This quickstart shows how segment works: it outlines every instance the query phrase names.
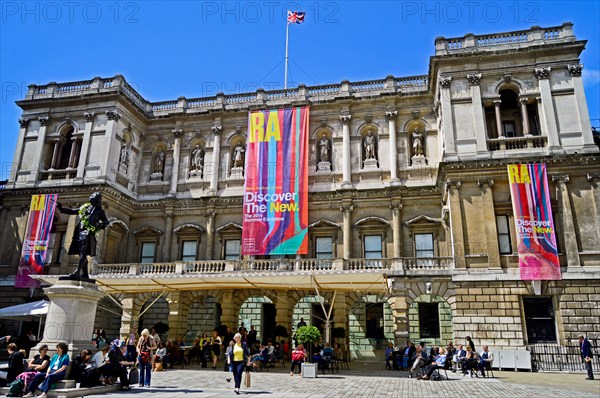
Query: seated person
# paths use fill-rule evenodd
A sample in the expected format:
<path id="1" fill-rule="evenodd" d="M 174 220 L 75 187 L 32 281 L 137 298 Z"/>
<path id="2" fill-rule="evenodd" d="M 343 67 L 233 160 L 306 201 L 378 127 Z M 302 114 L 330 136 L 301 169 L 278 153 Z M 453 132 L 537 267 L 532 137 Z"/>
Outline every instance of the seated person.
<path id="1" fill-rule="evenodd" d="M 158 345 L 159 348 L 158 348 L 154 357 L 153 371 L 154 370 L 156 370 L 157 364 L 161 362 L 163 369 L 166 369 L 168 365 L 169 359 L 167 351 L 167 348 L 164 342 L 160 342 Z M 171 344 L 169 343 L 171 342 L 167 341 L 167 345 Z"/>
<path id="2" fill-rule="evenodd" d="M 180 355 L 183 355 L 182 350 L 180 345 L 175 343 L 171 343 L 170 347 L 171 348 L 167 347 L 167 354 L 168 364 L 170 369 L 173 369 L 173 363 L 178 360 L 180 359 Z"/>
<path id="3" fill-rule="evenodd" d="M 5 386 L 10 384 L 16 380 L 17 376 L 23 373 L 24 367 L 24 357 L 23 353 L 19 352 L 16 344 L 10 343 L 7 347 L 7 351 L 9 355 L 8 360 L 8 366 L 4 368 L 0 369 L 7 372 L 6 379 L 0 381 L 1 384 Z"/>
<path id="4" fill-rule="evenodd" d="M 406 344 L 406 345 L 403 352 L 402 353 L 402 363 L 400 367 L 403 371 L 409 368 L 412 363 L 413 363 L 416 356 L 416 349 L 414 345 L 414 343 L 407 339 Z"/>
<path id="5" fill-rule="evenodd" d="M 202 351 L 200 345 L 200 341 L 201 341 L 199 337 L 196 337 L 193 346 L 188 353 L 188 359 L 187 357 L 188 362 L 190 362 L 195 358 L 199 358 L 201 354 Z"/>
<path id="6" fill-rule="evenodd" d="M 390 370 L 393 368 L 394 356 L 394 348 L 393 343 L 389 342 L 387 347 L 385 350 L 385 362 L 386 370 Z"/>
<path id="7" fill-rule="evenodd" d="M 409 378 L 412 378 L 413 374 L 414 371 L 427 365 L 429 361 L 429 359 L 427 353 L 423 348 L 422 345 L 420 345 L 416 347 L 416 356 L 414 360 L 413 364 L 409 372 Z"/>
<path id="8" fill-rule="evenodd" d="M 462 344 L 459 344 L 458 349 L 456 349 L 454 354 L 452 357 L 453 366 L 452 371 L 455 372 L 457 371 L 459 366 L 465 357 L 466 357 L 467 351 L 464 349 Z"/>
<path id="9" fill-rule="evenodd" d="M 102 348 L 94 354 L 91 358 L 89 362 L 86 366 L 81 377 L 81 387 L 92 387 L 96 386 L 100 384 L 100 380 L 104 373 L 102 368 L 106 365 L 107 357 L 110 347 L 110 346 L 103 342 L 100 346 Z"/>
<path id="10" fill-rule="evenodd" d="M 488 346 L 484 344 L 483 349 L 483 350 L 480 355 L 480 359 L 477 368 L 480 371 L 482 376 L 485 377 L 485 369 L 491 369 L 494 358 L 492 353 L 488 351 Z"/>
<path id="11" fill-rule="evenodd" d="M 282 361 L 284 357 L 284 353 L 283 348 L 280 343 L 276 343 L 273 352 L 273 361 L 276 362 Z"/>
<path id="12" fill-rule="evenodd" d="M 84 373 L 86 369 L 90 364 L 92 356 L 91 350 L 84 350 L 72 360 L 71 369 L 69 374 L 69 378 L 75 380 L 78 384 L 83 382 Z"/>
<path id="13" fill-rule="evenodd" d="M 439 348 L 439 353 L 435 358 L 434 362 L 429 366 L 428 365 L 427 373 L 423 378 L 424 380 L 428 380 L 436 369 L 440 369 L 444 367 L 446 362 L 447 356 L 445 355 L 445 351 L 443 348 Z"/>
<path id="14" fill-rule="evenodd" d="M 40 398 L 47 398 L 47 393 L 53 384 L 57 381 L 64 379 L 70 360 L 68 353 L 68 346 L 64 343 L 59 343 L 56 348 L 57 352 L 52 358 L 46 372 L 37 373 L 27 388 L 28 393 L 23 397 L 34 397 L 37 389 L 41 390 L 42 394 L 37 397 Z"/>
<path id="15" fill-rule="evenodd" d="M 251 361 L 251 363 L 254 369 L 260 368 L 264 362 L 265 363 L 268 359 L 268 347 L 261 343 L 259 353 L 253 355 Z"/>
<path id="16" fill-rule="evenodd" d="M 462 372 L 464 376 L 477 366 L 477 354 L 473 351 L 472 350 L 470 346 L 467 346 L 467 353 L 465 357 L 462 361 L 461 364 Z"/>
<path id="17" fill-rule="evenodd" d="M 134 361 L 127 361 L 125 357 L 127 350 L 127 346 L 125 341 L 121 339 L 117 344 L 109 353 L 109 362 L 106 367 L 106 374 L 112 377 L 119 377 L 122 392 L 123 391 L 130 390 L 127 366 L 134 365 Z"/>

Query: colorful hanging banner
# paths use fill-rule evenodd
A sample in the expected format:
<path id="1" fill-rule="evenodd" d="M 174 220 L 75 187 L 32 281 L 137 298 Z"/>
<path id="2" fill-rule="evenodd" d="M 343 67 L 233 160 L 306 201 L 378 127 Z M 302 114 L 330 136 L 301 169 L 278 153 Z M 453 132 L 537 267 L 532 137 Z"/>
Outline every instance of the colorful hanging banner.
<path id="1" fill-rule="evenodd" d="M 545 164 L 517 164 L 508 166 L 508 172 L 516 230 L 518 248 L 520 275 L 522 280 L 560 280 L 561 276 L 556 241 L 555 231 L 552 214 Z"/>
<path id="2" fill-rule="evenodd" d="M 33 195 L 31 201 L 26 233 L 23 241 L 22 252 L 16 277 L 16 282 L 15 287 L 20 288 L 32 288 L 39 287 L 39 281 L 29 277 L 29 275 L 38 275 L 43 273 L 43 268 L 45 263 L 52 224 L 55 212 L 58 194 L 49 194 L 47 195 Z"/>
<path id="3" fill-rule="evenodd" d="M 265 255 L 308 254 L 308 143 L 309 107 L 291 108 L 250 112 L 248 126 L 248 139 L 246 151 L 245 188 L 243 203 L 243 222 L 242 255 Z"/>

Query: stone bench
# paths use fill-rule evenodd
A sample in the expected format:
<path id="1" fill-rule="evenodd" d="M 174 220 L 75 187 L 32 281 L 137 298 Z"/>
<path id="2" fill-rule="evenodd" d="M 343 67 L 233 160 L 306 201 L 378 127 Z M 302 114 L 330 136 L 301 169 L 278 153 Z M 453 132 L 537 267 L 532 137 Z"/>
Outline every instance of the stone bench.
<path id="1" fill-rule="evenodd" d="M 48 393 L 48 398 L 66 398 L 81 397 L 89 395 L 100 395 L 113 392 L 120 390 L 120 384 L 116 383 L 110 386 L 99 386 L 88 388 L 77 388 L 74 380 L 63 380 L 65 383 L 61 385 L 57 383 L 57 389 L 51 389 Z M 4 396 L 8 393 L 9 389 L 8 387 L 0 388 L 0 396 Z M 72 387 L 63 387 L 67 385 L 72 385 Z M 41 394 L 38 390 L 37 394 Z"/>

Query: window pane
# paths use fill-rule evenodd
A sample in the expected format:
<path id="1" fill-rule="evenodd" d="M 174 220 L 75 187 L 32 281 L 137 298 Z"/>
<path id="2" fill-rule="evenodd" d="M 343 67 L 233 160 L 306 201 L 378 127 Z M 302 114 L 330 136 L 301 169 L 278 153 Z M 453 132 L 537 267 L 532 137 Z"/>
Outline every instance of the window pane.
<path id="1" fill-rule="evenodd" d="M 512 250 L 511 246 L 510 237 L 509 235 L 499 235 L 498 237 L 499 245 L 499 249 L 501 254 L 512 254 Z"/>
<path id="2" fill-rule="evenodd" d="M 364 237 L 364 258 L 383 258 L 382 249 L 382 237 L 379 235 L 368 235 Z"/>
<path id="3" fill-rule="evenodd" d="M 440 338 L 440 333 L 439 314 L 438 303 L 419 303 L 419 318 L 420 338 Z"/>
<path id="4" fill-rule="evenodd" d="M 182 253 L 182 261 L 196 261 L 197 259 L 196 252 L 197 254 L 197 241 L 185 241 L 183 242 Z"/>
<path id="5" fill-rule="evenodd" d="M 507 234 L 510 232 L 508 222 L 508 218 L 505 214 L 500 216 L 496 216 L 497 225 L 498 231 L 498 233 L 503 234 Z"/>
<path id="6" fill-rule="evenodd" d="M 416 247 L 415 253 L 416 257 L 434 257 L 434 253 L 433 234 L 414 234 L 415 244 L 415 249 Z"/>
<path id="7" fill-rule="evenodd" d="M 240 256 L 240 241 L 239 239 L 236 239 L 232 240 L 226 240 L 225 243 L 225 260 L 239 260 Z"/>
<path id="8" fill-rule="evenodd" d="M 385 338 L 384 333 L 384 324 L 383 303 L 377 303 L 375 304 L 367 304 L 366 313 L 366 338 L 382 339 Z"/>
<path id="9" fill-rule="evenodd" d="M 144 242 L 142 244 L 141 263 L 151 263 L 155 261 L 154 254 L 155 256 L 155 250 L 156 244 L 153 242 Z"/>
<path id="10" fill-rule="evenodd" d="M 315 239 L 316 249 L 316 258 L 329 259 L 333 258 L 333 239 L 330 237 L 320 237 Z"/>
<path id="11" fill-rule="evenodd" d="M 544 298 L 523 298 L 526 325 L 528 342 L 533 343 L 546 341 L 549 342 L 556 342 L 556 328 L 553 304 L 551 298 L 546 297 Z"/>

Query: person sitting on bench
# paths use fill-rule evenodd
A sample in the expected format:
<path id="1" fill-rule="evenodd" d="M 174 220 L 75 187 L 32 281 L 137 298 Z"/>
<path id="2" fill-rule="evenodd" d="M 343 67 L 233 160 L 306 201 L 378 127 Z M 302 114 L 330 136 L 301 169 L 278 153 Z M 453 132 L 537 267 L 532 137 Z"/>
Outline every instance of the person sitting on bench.
<path id="1" fill-rule="evenodd" d="M 441 369 L 445 366 L 447 355 L 446 357 L 444 348 L 439 348 L 439 354 L 435 357 L 435 361 L 429 366 L 428 367 L 427 374 L 421 379 L 425 380 L 428 380 L 436 369 Z"/>
<path id="2" fill-rule="evenodd" d="M 47 398 L 47 393 L 55 382 L 64 379 L 70 360 L 68 353 L 68 346 L 64 343 L 59 343 L 56 348 L 57 352 L 51 359 L 47 372 L 43 373 L 38 373 L 27 388 L 28 392 L 24 397 L 34 397 L 37 389 L 41 390 L 42 394 L 37 397 L 40 398 Z"/>

